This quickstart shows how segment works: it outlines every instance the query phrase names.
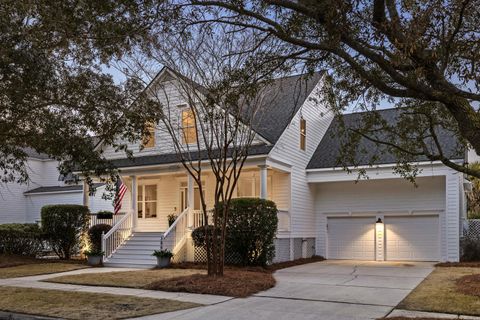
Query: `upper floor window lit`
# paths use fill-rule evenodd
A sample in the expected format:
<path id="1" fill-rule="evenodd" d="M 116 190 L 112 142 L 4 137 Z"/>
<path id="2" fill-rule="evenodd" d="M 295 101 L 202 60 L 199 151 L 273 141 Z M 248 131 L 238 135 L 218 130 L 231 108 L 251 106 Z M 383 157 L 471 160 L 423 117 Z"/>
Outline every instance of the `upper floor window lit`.
<path id="1" fill-rule="evenodd" d="M 142 138 L 142 146 L 145 148 L 151 148 L 155 146 L 155 124 L 152 122 L 147 122 L 145 125 L 147 132 L 148 130 L 148 135 L 144 135 Z"/>
<path id="2" fill-rule="evenodd" d="M 301 150 L 305 150 L 306 148 L 306 120 L 302 117 L 301 116 L 300 123 L 300 148 Z"/>
<path id="3" fill-rule="evenodd" d="M 196 143 L 197 141 L 197 131 L 195 123 L 195 119 L 193 111 L 190 109 L 186 109 L 182 111 L 182 125 L 183 143 L 188 144 Z"/>

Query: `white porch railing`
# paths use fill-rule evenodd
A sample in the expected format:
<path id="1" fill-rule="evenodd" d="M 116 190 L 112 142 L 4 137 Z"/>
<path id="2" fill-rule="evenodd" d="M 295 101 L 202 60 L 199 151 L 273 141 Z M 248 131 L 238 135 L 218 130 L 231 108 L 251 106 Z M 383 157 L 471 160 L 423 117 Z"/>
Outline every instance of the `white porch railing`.
<path id="1" fill-rule="evenodd" d="M 104 259 L 108 259 L 116 250 L 117 248 L 125 242 L 125 240 L 129 238 L 132 233 L 133 227 L 133 213 L 134 212 L 130 211 L 123 216 L 106 234 L 102 234 L 102 250 L 104 253 Z"/>
<path id="2" fill-rule="evenodd" d="M 277 216 L 278 218 L 278 230 L 279 232 L 283 232 L 290 231 L 290 214 L 288 210 L 278 210 Z"/>
<path id="3" fill-rule="evenodd" d="M 171 226 L 167 230 L 162 236 L 161 240 L 160 249 L 163 249 L 164 242 L 173 236 L 172 252 L 174 253 L 178 250 L 177 246 L 184 240 L 187 230 L 188 220 L 188 214 L 190 210 L 189 208 L 186 208 L 177 218 Z M 175 231 L 173 235 L 172 234 L 173 231 Z"/>
<path id="4" fill-rule="evenodd" d="M 202 210 L 192 210 L 193 216 L 193 229 L 195 229 L 199 227 L 204 225 L 204 215 Z M 213 215 L 211 210 L 209 210 L 208 213 L 208 220 L 210 225 L 213 224 Z"/>
<path id="5" fill-rule="evenodd" d="M 116 215 L 112 215 L 112 218 L 110 219 L 99 219 L 96 213 L 92 213 L 91 215 L 90 213 L 90 220 L 89 227 L 91 227 L 98 224 L 107 224 L 113 226 L 117 224 L 125 214 L 126 213 L 120 213 Z"/>

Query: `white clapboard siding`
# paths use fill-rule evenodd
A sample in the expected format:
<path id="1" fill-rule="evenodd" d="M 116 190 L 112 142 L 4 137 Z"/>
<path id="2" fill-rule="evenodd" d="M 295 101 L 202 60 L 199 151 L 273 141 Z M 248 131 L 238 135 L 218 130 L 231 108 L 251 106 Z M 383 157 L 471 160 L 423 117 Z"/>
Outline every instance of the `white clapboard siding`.
<path id="1" fill-rule="evenodd" d="M 188 100 L 185 94 L 182 94 L 182 86 L 176 81 L 160 81 L 157 87 L 157 97 L 167 111 L 165 113 L 170 117 L 170 121 L 174 127 L 176 126 L 180 128 L 181 113 L 183 109 L 178 107 L 186 105 Z M 132 142 L 128 142 L 120 140 L 116 143 L 125 143 L 132 152 L 134 157 L 163 154 L 170 154 L 175 153 L 174 145 L 171 137 L 164 124 L 160 121 L 157 125 L 155 131 L 155 146 L 151 148 L 140 149 L 141 141 Z M 103 150 L 104 156 L 108 159 L 126 158 L 125 152 L 116 152 L 112 146 L 103 146 Z M 197 150 L 196 142 L 183 150 L 185 151 L 189 150 L 192 151 Z M 255 138 L 252 144 L 258 144 L 264 142 L 259 138 Z M 201 150 L 203 145 L 201 137 L 200 139 Z M 197 119 L 201 119 L 200 115 Z M 180 129 L 178 133 L 180 135 Z"/>
<path id="2" fill-rule="evenodd" d="M 77 192 L 59 193 L 33 194 L 25 196 L 25 198 L 27 209 L 27 217 L 26 222 L 31 223 L 41 220 L 40 219 L 41 208 L 46 205 L 61 204 L 76 204 L 80 205 L 83 204 L 82 192 L 81 190 Z"/>
<path id="3" fill-rule="evenodd" d="M 314 194 L 313 189 L 307 182 L 305 169 L 313 154 L 333 119 L 333 115 L 327 105 L 319 98 L 320 90 L 324 84 L 323 78 L 313 90 L 300 109 L 294 116 L 269 155 L 277 159 L 285 159 L 291 166 L 291 202 L 290 206 L 291 222 L 291 237 L 315 237 L 315 220 L 313 202 L 313 198 Z M 299 122 L 301 115 L 306 121 L 306 151 L 300 150 L 300 135 Z"/>
<path id="4" fill-rule="evenodd" d="M 315 205 L 317 231 L 316 248 L 317 254 L 324 255 L 326 252 L 327 238 L 326 234 L 327 214 L 331 216 L 337 214 L 375 214 L 375 212 L 399 213 L 404 214 L 411 212 L 437 212 L 440 216 L 440 230 L 442 226 L 442 222 L 445 218 L 445 212 L 441 211 L 445 206 L 445 177 L 440 176 L 416 178 L 417 188 L 411 183 L 402 178 L 391 179 L 369 180 L 362 180 L 357 183 L 353 181 L 343 182 L 332 182 L 316 184 Z"/>

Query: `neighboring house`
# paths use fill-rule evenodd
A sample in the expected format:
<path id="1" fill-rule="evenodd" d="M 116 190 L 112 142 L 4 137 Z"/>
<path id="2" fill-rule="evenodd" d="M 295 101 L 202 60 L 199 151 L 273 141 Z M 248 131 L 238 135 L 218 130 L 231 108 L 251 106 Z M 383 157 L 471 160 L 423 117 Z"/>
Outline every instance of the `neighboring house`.
<path id="1" fill-rule="evenodd" d="M 7 223 L 34 223 L 39 221 L 41 208 L 45 205 L 54 204 L 83 204 L 83 185 L 75 183 L 69 179 L 62 176 L 58 169 L 58 162 L 43 154 L 40 154 L 28 148 L 26 151 L 28 155 L 27 166 L 29 176 L 29 180 L 27 184 L 10 183 L 6 184 L 0 184 L 0 224 Z M 101 199 L 106 187 L 102 184 L 97 184 L 97 191 L 95 195 L 90 197 L 91 212 L 96 212 L 102 210 L 112 210 L 112 201 Z"/>
<path id="2" fill-rule="evenodd" d="M 252 148 L 238 184 L 236 197 L 258 196 L 274 200 L 279 210 L 279 220 L 275 261 L 291 260 L 316 254 L 331 259 L 459 261 L 459 242 L 462 220 L 465 216 L 464 176 L 440 163 L 433 163 L 422 158 L 417 159 L 420 170 L 416 181 L 419 187 L 392 173 L 395 162 L 393 155 L 384 152 L 373 167 L 369 167 L 366 155 L 359 153 L 351 168 L 354 173 L 348 173 L 337 165 L 340 136 L 336 134 L 337 121 L 326 104 L 319 103 L 320 88 L 325 85 L 323 74 L 317 73 L 306 80 L 300 75 L 275 80 L 271 87 L 275 91 L 265 111 L 267 115 L 254 128 L 259 137 Z M 128 188 L 123 203 L 124 217 L 105 238 L 104 245 L 107 265 L 128 266 L 152 266 L 155 260 L 149 254 L 161 245 L 174 251 L 177 260 L 202 260 L 202 250 L 193 247 L 190 235 L 192 230 L 203 223 L 196 185 L 180 164 L 172 146 L 170 137 L 159 123 L 154 129 L 154 137 L 143 150 L 140 143 L 129 146 L 133 153 L 132 159 L 106 145 L 101 146 L 103 152 L 121 171 L 122 178 Z M 166 68 L 153 80 L 164 85 L 170 102 L 179 106 L 178 113 L 189 110 L 184 108 L 186 102 L 176 84 L 181 78 Z M 449 135 L 439 135 L 451 159 L 461 163 L 465 154 L 457 150 L 457 141 Z M 209 207 L 213 204 L 214 176 L 206 169 L 203 182 Z M 370 179 L 357 182 L 357 169 L 364 166 Z M 166 216 L 173 213 L 178 215 L 175 225 L 169 228 Z M 359 114 L 351 114 L 344 117 L 345 124 L 354 124 Z M 395 121 L 395 110 L 380 111 L 390 121 Z M 373 152 L 378 151 L 373 143 L 362 141 Z"/>

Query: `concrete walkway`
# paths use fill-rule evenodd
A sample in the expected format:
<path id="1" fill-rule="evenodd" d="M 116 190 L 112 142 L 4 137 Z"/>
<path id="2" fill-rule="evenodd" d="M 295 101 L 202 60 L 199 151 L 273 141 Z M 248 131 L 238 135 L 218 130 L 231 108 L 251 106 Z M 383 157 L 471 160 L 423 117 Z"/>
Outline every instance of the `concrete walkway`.
<path id="1" fill-rule="evenodd" d="M 199 319 L 220 320 L 224 319 L 235 320 L 265 319 L 286 320 L 320 319 L 324 320 L 333 319 L 339 320 L 348 319 L 376 319 L 388 315 L 398 303 L 410 293 L 433 269 L 433 263 L 403 263 L 348 261 L 325 261 L 284 269 L 274 273 L 278 282 L 276 287 L 245 299 L 234 299 L 217 304 L 199 308 L 143 317 L 142 320 L 194 320 Z"/>
<path id="2" fill-rule="evenodd" d="M 63 284 L 57 283 L 41 282 L 44 280 L 61 276 L 68 275 L 122 271 L 133 271 L 141 269 L 121 268 L 89 268 L 60 273 L 7 279 L 0 279 L 0 286 L 9 286 L 31 288 L 50 289 L 54 290 L 71 291 L 125 295 L 151 298 L 176 300 L 186 302 L 191 302 L 206 305 L 214 304 L 233 299 L 230 297 L 211 295 L 184 293 L 157 291 L 138 289 L 122 288 L 80 285 Z"/>
<path id="3" fill-rule="evenodd" d="M 392 312 L 395 306 L 433 270 L 433 263 L 403 263 L 348 261 L 336 261 L 332 260 L 288 268 L 276 272 L 277 285 L 273 288 L 244 299 L 233 299 L 229 297 L 120 288 L 61 284 L 42 282 L 40 281 L 61 275 L 134 270 L 130 269 L 105 268 L 99 269 L 85 269 L 56 274 L 0 280 L 0 286 L 12 286 L 86 292 L 93 292 L 156 298 L 162 298 L 199 303 L 206 306 L 197 308 L 139 318 L 143 320 L 165 320 L 169 319 L 186 320 L 208 319 L 213 320 L 234 320 L 269 319 L 280 320 L 337 319 L 378 319 Z"/>

